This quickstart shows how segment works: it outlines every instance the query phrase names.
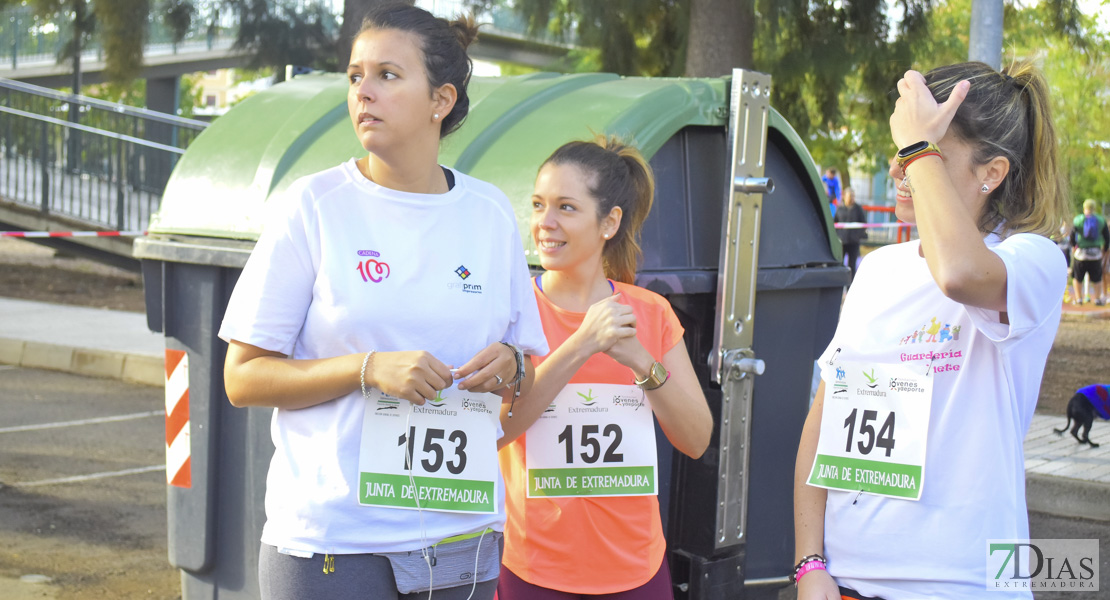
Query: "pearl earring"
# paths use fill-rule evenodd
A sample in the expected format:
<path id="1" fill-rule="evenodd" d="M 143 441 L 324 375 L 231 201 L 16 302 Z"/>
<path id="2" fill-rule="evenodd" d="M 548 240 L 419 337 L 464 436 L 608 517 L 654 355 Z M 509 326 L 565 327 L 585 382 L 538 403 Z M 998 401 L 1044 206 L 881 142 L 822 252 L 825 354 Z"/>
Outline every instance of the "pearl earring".
<path id="1" fill-rule="evenodd" d="M 608 239 L 610 236 L 610 234 L 607 233 L 602 236 L 606 239 Z"/>
<path id="2" fill-rule="evenodd" d="M 981 192 L 984 193 L 988 193 L 990 190 L 989 186 L 987 184 L 983 184 L 981 188 Z"/>
<path id="3" fill-rule="evenodd" d="M 434 121 L 438 121 L 440 117 L 441 116 L 437 113 L 436 112 L 433 116 L 433 119 Z"/>

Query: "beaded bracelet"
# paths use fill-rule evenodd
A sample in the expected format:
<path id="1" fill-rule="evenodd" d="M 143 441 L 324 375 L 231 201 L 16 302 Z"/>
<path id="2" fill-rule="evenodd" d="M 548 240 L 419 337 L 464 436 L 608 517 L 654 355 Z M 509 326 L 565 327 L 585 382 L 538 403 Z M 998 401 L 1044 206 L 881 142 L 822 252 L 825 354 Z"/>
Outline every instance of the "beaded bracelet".
<path id="1" fill-rule="evenodd" d="M 827 570 L 825 562 L 818 559 L 813 559 L 802 566 L 794 575 L 794 582 L 796 587 L 800 579 L 810 571 L 819 570 Z"/>
<path id="2" fill-rule="evenodd" d="M 367 352 L 362 363 L 360 374 L 360 382 L 362 394 L 364 398 L 369 399 L 365 380 L 366 370 L 372 355 L 377 351 L 372 350 Z"/>
<path id="3" fill-rule="evenodd" d="M 803 575 L 811 570 L 820 569 L 825 569 L 826 560 L 821 554 L 812 554 L 804 557 L 794 566 L 794 572 L 792 576 L 793 583 L 796 585 L 799 578 Z"/>

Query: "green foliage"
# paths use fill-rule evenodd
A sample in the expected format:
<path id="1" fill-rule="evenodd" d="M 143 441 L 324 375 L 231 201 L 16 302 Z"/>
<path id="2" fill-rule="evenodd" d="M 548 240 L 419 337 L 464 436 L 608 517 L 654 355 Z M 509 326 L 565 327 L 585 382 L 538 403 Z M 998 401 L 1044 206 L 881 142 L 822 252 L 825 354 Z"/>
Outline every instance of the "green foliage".
<path id="1" fill-rule="evenodd" d="M 164 6 L 163 21 L 172 33 L 174 42 L 179 43 L 183 41 L 192 23 L 194 17 L 196 13 L 196 9 L 190 0 L 165 0 Z"/>
<path id="2" fill-rule="evenodd" d="M 511 4 L 521 13 L 533 34 L 550 33 L 564 39 L 575 33 L 579 45 L 597 52 L 572 53 L 566 62 L 567 70 L 580 71 L 598 70 L 628 75 L 657 76 L 681 76 L 685 59 L 685 46 L 689 17 L 689 0 L 517 0 Z"/>
<path id="3" fill-rule="evenodd" d="M 251 52 L 248 68 L 279 67 L 286 65 L 306 66 L 331 71 L 338 70 L 335 55 L 335 45 L 339 29 L 338 21 L 328 6 L 321 2 L 306 3 L 294 0 L 226 0 L 227 4 L 239 13 L 240 27 L 236 47 Z"/>
<path id="4" fill-rule="evenodd" d="M 93 6 L 102 29 L 102 40 L 105 56 L 105 71 L 108 79 L 115 82 L 129 81 L 138 76 L 143 67 L 143 49 L 148 28 L 148 19 L 150 12 L 149 0 L 114 0 L 110 2 L 100 2 Z"/>
<path id="5" fill-rule="evenodd" d="M 180 76 L 178 111 L 178 116 L 189 118 L 193 118 L 195 108 L 201 105 L 203 89 L 198 85 L 202 74 L 194 73 Z"/>
<path id="6" fill-rule="evenodd" d="M 501 76 L 508 77 L 533 73 L 540 70 L 533 67 L 504 62 L 498 62 L 496 63 L 500 68 Z"/>
<path id="7" fill-rule="evenodd" d="M 127 82 L 113 82 L 84 86 L 81 94 L 90 97 L 110 102 L 136 107 L 145 107 L 146 99 L 146 79 L 135 79 Z"/>
<path id="8" fill-rule="evenodd" d="M 1049 84 L 1053 108 L 1053 120 L 1058 140 L 1061 172 L 1071 190 L 1071 200 L 1077 213 L 1085 197 L 1110 201 L 1110 120 L 1104 117 L 1110 113 L 1110 37 L 1095 26 L 1094 16 L 1081 14 L 1072 2 L 1054 0 L 1032 5 L 1006 4 L 1004 17 L 1003 62 L 1030 58 L 1040 67 Z M 950 0 L 935 9 L 930 16 L 930 29 L 938 33 L 926 43 L 914 68 L 924 72 L 935 67 L 967 60 L 971 0 Z"/>
<path id="9" fill-rule="evenodd" d="M 926 17 L 932 5 L 931 0 L 903 0 L 897 3 L 903 16 L 897 22 L 887 12 L 887 3 L 881 0 L 859 0 L 852 2 L 828 0 L 778 2 L 764 0 L 756 3 L 757 30 L 754 51 L 756 69 L 771 73 L 774 78 L 772 103 L 805 138 L 815 160 L 821 165 L 845 167 L 849 161 L 876 168 L 889 152 L 890 140 L 887 122 L 897 95 L 892 93 L 896 82 L 910 66 L 917 44 L 928 35 Z"/>

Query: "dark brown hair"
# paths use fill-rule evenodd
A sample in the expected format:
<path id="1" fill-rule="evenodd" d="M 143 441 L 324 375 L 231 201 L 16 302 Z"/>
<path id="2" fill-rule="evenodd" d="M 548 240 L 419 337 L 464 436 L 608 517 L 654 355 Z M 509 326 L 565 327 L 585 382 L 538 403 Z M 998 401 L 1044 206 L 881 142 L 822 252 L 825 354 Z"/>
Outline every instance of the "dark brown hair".
<path id="1" fill-rule="evenodd" d="M 609 214 L 613 207 L 620 207 L 622 211 L 621 225 L 611 239 L 607 240 L 603 252 L 604 269 L 608 278 L 625 283 L 633 283 L 642 252 L 639 243 L 641 228 L 650 211 L 654 195 L 654 180 L 652 170 L 638 150 L 614 137 L 599 135 L 594 140 L 569 142 L 560 147 L 541 165 L 575 165 L 591 176 L 586 186 L 598 203 L 597 217 L 599 221 Z"/>
<path id="2" fill-rule="evenodd" d="M 1012 64 L 999 72 L 981 62 L 968 62 L 933 69 L 924 76 L 937 102 L 945 102 L 957 83 L 967 79 L 971 84 L 966 98 L 957 110 L 950 127 L 960 139 L 972 146 L 974 162 L 982 165 L 999 156 L 1007 158 L 1011 168 L 1001 184 L 990 195 L 977 224 L 984 234 L 1002 226 L 1004 234 L 1012 232 L 1029 232 L 1047 236 L 1056 232 L 1062 217 L 1068 214 L 1067 188 L 1058 170 L 1057 145 L 1051 113 L 1047 81 L 1029 61 Z"/>
<path id="3" fill-rule="evenodd" d="M 457 129 L 468 114 L 470 101 L 467 90 L 473 67 L 472 61 L 466 50 L 478 35 L 478 27 L 472 15 L 460 16 L 452 21 L 437 17 L 425 10 L 404 3 L 387 2 L 375 6 L 368 13 L 355 37 L 356 40 L 367 31 L 391 29 L 411 33 L 421 41 L 421 48 L 430 89 L 435 89 L 447 83 L 453 84 L 457 92 L 457 98 L 453 108 L 442 120 L 440 138 L 445 137 Z"/>

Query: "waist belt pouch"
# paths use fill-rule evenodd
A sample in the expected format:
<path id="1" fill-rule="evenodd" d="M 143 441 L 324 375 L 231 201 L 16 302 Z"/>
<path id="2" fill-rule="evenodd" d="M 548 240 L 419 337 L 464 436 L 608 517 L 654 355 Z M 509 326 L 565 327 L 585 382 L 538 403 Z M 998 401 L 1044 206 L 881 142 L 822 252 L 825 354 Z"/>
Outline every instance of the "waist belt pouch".
<path id="1" fill-rule="evenodd" d="M 403 594 L 450 588 L 493 580 L 500 574 L 502 532 L 490 532 L 483 535 L 448 543 L 440 543 L 424 551 L 434 564 L 431 568 L 420 550 L 380 554 L 389 560 L 393 569 L 398 591 Z"/>

